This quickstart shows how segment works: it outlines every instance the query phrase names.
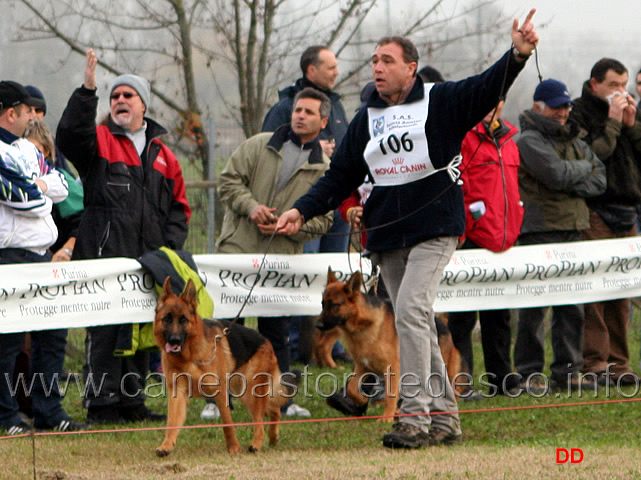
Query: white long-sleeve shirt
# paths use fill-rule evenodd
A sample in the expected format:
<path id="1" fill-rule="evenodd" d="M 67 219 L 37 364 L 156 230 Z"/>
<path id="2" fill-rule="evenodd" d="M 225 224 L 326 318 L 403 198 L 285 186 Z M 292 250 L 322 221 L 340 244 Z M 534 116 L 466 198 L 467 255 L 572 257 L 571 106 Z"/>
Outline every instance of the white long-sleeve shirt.
<path id="1" fill-rule="evenodd" d="M 47 163 L 38 149 L 28 140 L 20 138 L 10 145 L 0 141 L 0 248 L 23 248 L 42 255 L 56 241 L 58 232 L 51 214 L 53 204 L 63 201 L 68 196 L 68 187 L 64 176 Z M 44 194 L 35 183 L 38 178 L 48 186 Z"/>

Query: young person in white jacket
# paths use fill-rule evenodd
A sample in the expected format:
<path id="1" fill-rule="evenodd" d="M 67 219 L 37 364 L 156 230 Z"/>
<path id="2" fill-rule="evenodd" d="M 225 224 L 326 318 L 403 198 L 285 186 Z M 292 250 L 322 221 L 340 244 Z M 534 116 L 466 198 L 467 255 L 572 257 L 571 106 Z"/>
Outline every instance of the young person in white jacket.
<path id="1" fill-rule="evenodd" d="M 49 247 L 57 239 L 57 230 L 51 214 L 53 204 L 63 201 L 67 197 L 68 187 L 64 177 L 46 162 L 41 152 L 30 142 L 22 137 L 34 115 L 32 99 L 21 84 L 11 81 L 1 81 L 0 89 L 0 265 L 50 261 Z M 31 370 L 36 380 L 24 379 L 25 385 L 33 385 L 30 395 L 32 400 L 34 419 L 33 427 L 42 430 L 75 431 L 85 429 L 86 425 L 73 421 L 63 409 L 61 403 L 62 397 L 57 387 L 56 377 L 62 370 L 65 352 L 67 329 L 32 332 L 32 343 Z M 0 428 L 12 435 L 20 434 L 30 430 L 31 426 L 18 415 L 18 406 L 13 386 L 5 381 L 0 383 Z M 0 375 L 10 378 L 14 370 L 16 358 L 24 343 L 24 333 L 0 334 Z"/>

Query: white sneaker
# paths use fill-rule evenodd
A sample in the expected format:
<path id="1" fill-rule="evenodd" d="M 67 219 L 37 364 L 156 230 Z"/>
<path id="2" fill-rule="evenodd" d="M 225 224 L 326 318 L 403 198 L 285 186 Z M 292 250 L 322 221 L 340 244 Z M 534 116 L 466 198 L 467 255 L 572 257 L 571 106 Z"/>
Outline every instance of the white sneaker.
<path id="1" fill-rule="evenodd" d="M 291 417 L 297 416 L 300 417 L 311 417 L 310 411 L 294 403 L 293 403 L 284 411 L 284 416 Z"/>
<path id="2" fill-rule="evenodd" d="M 200 414 L 200 418 L 206 420 L 214 420 L 220 418 L 221 414 L 216 404 L 214 403 L 206 403 L 206 405 L 203 409 Z"/>

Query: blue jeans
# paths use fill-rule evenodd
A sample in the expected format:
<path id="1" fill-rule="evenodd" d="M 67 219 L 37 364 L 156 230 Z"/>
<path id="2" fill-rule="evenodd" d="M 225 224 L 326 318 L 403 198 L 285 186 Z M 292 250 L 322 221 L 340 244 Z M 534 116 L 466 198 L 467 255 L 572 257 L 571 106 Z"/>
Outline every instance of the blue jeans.
<path id="1" fill-rule="evenodd" d="M 30 393 L 34 415 L 34 427 L 39 428 L 52 428 L 68 417 L 61 404 L 62 397 L 56 380 L 63 370 L 67 333 L 67 329 L 52 330 L 31 332 L 32 342 L 31 369 L 29 378 L 23 379 L 27 389 L 34 383 Z M 21 350 L 24 342 L 24 333 L 0 334 L 0 399 L 0 427 L 8 428 L 21 422 L 18 412 L 18 404 L 12 391 L 16 387 L 10 384 L 17 357 Z M 10 248 L 12 249 L 0 249 L 0 264 L 34 263 L 51 261 L 47 254 L 42 256 L 27 250 Z"/>

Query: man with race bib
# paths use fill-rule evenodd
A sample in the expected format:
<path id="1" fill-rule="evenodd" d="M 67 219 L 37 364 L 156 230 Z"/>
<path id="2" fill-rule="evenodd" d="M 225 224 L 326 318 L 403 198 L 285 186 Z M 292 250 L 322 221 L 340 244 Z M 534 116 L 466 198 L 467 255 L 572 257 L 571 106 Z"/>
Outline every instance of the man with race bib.
<path id="1" fill-rule="evenodd" d="M 369 227 L 367 246 L 372 253 L 372 260 L 381 267 L 382 276 L 393 303 L 400 343 L 401 367 L 401 419 L 383 438 L 383 445 L 390 448 L 417 448 L 425 446 L 461 443 L 462 436 L 455 398 L 438 345 L 432 306 L 443 270 L 449 261 L 465 228 L 465 215 L 462 191 L 458 183 L 461 143 L 466 133 L 492 109 L 513 82 L 539 41 L 531 20 L 536 10 L 532 9 L 521 27 L 514 19 L 511 35 L 513 46 L 498 62 L 479 75 L 457 82 L 425 84 L 417 77 L 418 51 L 410 40 L 400 37 L 385 37 L 379 41 L 372 57 L 372 70 L 376 89 L 351 122 L 345 139 L 337 150 L 327 173 L 278 220 L 277 228 L 280 234 L 295 234 L 308 219 L 334 209 L 369 176 L 374 186 L 364 208 L 362 222 Z"/>

